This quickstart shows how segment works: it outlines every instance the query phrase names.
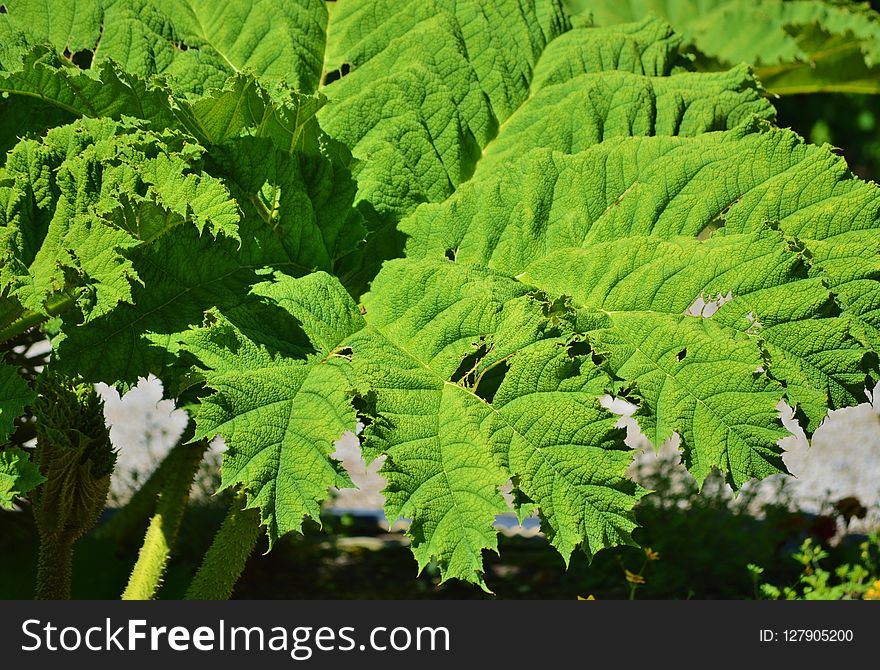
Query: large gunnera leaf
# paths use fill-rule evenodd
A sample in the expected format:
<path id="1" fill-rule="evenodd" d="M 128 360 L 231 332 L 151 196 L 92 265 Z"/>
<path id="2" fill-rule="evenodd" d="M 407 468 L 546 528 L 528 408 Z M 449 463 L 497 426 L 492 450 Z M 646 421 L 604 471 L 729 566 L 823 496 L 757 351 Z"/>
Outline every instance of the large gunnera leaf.
<path id="1" fill-rule="evenodd" d="M 366 282 L 375 272 L 375 260 L 398 255 L 403 244 L 394 224 L 421 203 L 443 201 L 480 169 L 492 170 L 504 156 L 521 155 L 552 142 L 574 151 L 613 136 L 665 134 L 690 135 L 733 127 L 753 115 L 772 119 L 774 112 L 745 66 L 717 74 L 684 73 L 678 54 L 679 40 L 665 23 L 653 20 L 601 30 L 571 25 L 558 2 L 510 3 L 505 0 L 449 2 L 404 2 L 385 0 L 369 3 L 335 2 L 330 17 L 331 42 L 328 46 L 324 92 L 330 103 L 318 113 L 323 129 L 349 146 L 357 160 L 358 198 L 373 214 L 366 246 L 350 258 L 348 272 Z"/>
<path id="2" fill-rule="evenodd" d="M 598 436 L 577 410 L 609 392 L 639 403 L 639 423 L 655 444 L 678 432 L 685 463 L 701 483 L 713 468 L 722 471 L 733 486 L 783 470 L 779 440 L 786 435 L 777 408 L 781 400 L 796 406 L 807 430 L 813 430 L 829 409 L 858 403 L 875 366 L 878 335 L 876 283 L 880 197 L 875 186 L 852 179 L 841 159 L 765 122 L 773 114 L 747 69 L 701 74 L 686 72 L 677 56 L 678 43 L 665 26 L 653 20 L 601 29 L 565 26 L 540 47 L 528 93 L 514 106 L 496 105 L 487 90 L 470 105 L 466 95 L 484 82 L 475 66 L 443 69 L 445 61 L 419 48 L 408 18 L 367 19 L 352 8 L 350 22 L 365 21 L 366 33 L 387 26 L 394 38 L 383 42 L 351 28 L 350 71 L 325 89 L 331 101 L 319 118 L 365 161 L 358 173 L 359 195 L 390 216 L 403 217 L 407 259 L 384 266 L 365 301 L 367 327 L 353 340 L 353 363 L 376 418 L 367 433 L 368 454 L 387 453 L 387 513 L 412 517 L 413 548 L 421 565 L 436 558 L 444 574 L 480 582 L 482 549 L 495 547 L 490 518 L 501 510 L 496 486 L 510 477 L 516 498 L 536 505 L 551 540 L 566 556 L 580 543 L 588 552 L 627 540 L 626 523 L 606 524 L 585 505 L 561 505 L 560 497 L 589 481 L 602 498 L 601 508 L 615 519 L 626 519 L 638 492 L 621 495 L 616 478 L 624 471 L 599 464 L 621 452 L 620 435 Z M 418 68 L 420 82 L 432 73 L 451 88 L 430 96 L 408 98 L 415 85 L 394 88 L 391 62 Z M 515 430 L 481 433 L 492 417 L 498 427 L 508 391 L 527 397 L 516 406 L 523 430 L 550 442 L 520 441 Z M 439 11 L 450 33 L 450 53 L 465 54 L 468 34 L 460 5 Z M 574 459 L 558 470 L 572 477 L 548 486 L 543 454 L 567 452 Z M 531 352 L 561 339 L 572 363 L 558 368 Z M 560 377 L 545 409 L 531 389 L 552 369 Z M 530 301 L 546 305 L 531 312 L 545 326 L 529 328 L 511 317 Z M 470 301 L 457 299 L 463 277 L 483 277 Z M 529 427 L 552 409 L 568 409 L 543 429 Z M 581 428 L 583 440 L 568 438 L 566 417 Z M 439 113 L 442 100 L 455 100 L 456 117 Z M 595 404 L 595 421 L 609 421 Z M 496 449 L 492 435 L 505 435 Z"/>
<path id="3" fill-rule="evenodd" d="M 33 121 L 2 137 L 11 147 L 0 175 L 1 333 L 53 320 L 53 369 L 124 387 L 153 372 L 173 391 L 198 402 L 198 436 L 221 434 L 229 446 L 223 470 L 224 486 L 244 485 L 252 506 L 259 506 L 272 538 L 299 527 L 304 515 L 316 517 L 330 486 L 351 485 L 343 471 L 328 458 L 334 440 L 355 425 L 351 394 L 340 360 L 321 361 L 328 337 L 344 338 L 350 330 L 324 332 L 348 313 L 361 317 L 342 285 L 327 273 L 364 238 L 361 214 L 351 207 L 357 185 L 350 179 L 348 149 L 321 131 L 314 116 L 326 99 L 316 92 L 324 51 L 325 8 L 321 2 L 290 3 L 281 9 L 269 3 L 177 3 L 105 2 L 50 5 L 22 2 L 4 6 L 0 22 L 9 37 L 0 53 L 0 86 L 5 110 Z M 14 384 L 22 383 L 11 370 L 2 412 L 6 429 L 30 397 Z M 277 295 L 265 282 L 270 277 L 289 292 Z M 252 396 L 254 379 L 266 384 L 263 395 Z M 224 345 L 236 350 L 220 366 Z"/>
<path id="4" fill-rule="evenodd" d="M 344 149 L 321 133 L 314 118 L 323 98 L 278 88 L 271 94 L 250 75 L 236 75 L 222 88 L 195 100 L 171 97 L 166 90 L 163 106 L 168 118 L 148 114 L 142 121 L 132 120 L 137 104 L 116 115 L 122 120 L 84 118 L 49 131 L 41 138 L 25 138 L 9 153 L 0 178 L 0 197 L 5 203 L 0 224 L 0 251 L 4 259 L 0 288 L 26 312 L 48 316 L 63 312 L 67 326 L 58 341 L 59 365 L 93 381 L 132 383 L 149 372 L 162 376 L 172 389 L 189 365 L 177 359 L 177 335 L 201 324 L 205 309 L 233 306 L 243 300 L 251 286 L 263 280 L 258 273 L 264 267 L 300 276 L 316 269 L 328 271 L 364 237 L 359 214 L 351 208 L 355 185 L 349 178 Z M 116 85 L 78 73 L 95 87 L 84 100 L 82 113 L 91 116 L 90 104 Z M 62 66 L 46 69 L 49 81 L 69 76 Z M 94 324 L 92 328 L 73 327 L 81 323 Z M 83 97 L 87 87 L 76 88 Z"/>
<path id="5" fill-rule="evenodd" d="M 186 136 L 172 132 L 156 133 L 141 129 L 135 124 L 114 122 L 108 119 L 86 119 L 50 130 L 42 141 L 24 139 L 7 156 L 5 167 L 0 172 L 0 252 L 4 261 L 0 274 L 0 289 L 30 311 L 51 314 L 54 302 L 66 296 L 79 307 L 87 321 L 110 312 L 119 302 L 132 300 L 132 284 L 139 278 L 126 252 L 150 242 L 181 222 L 191 221 L 199 232 L 205 229 L 237 239 L 238 210 L 223 182 L 201 172 L 203 149 L 187 143 Z"/>
<path id="6" fill-rule="evenodd" d="M 858 404 L 879 344 L 876 303 L 864 300 L 867 291 L 876 291 L 879 189 L 848 176 L 841 160 L 824 149 L 805 146 L 790 132 L 750 125 L 737 131 L 692 138 L 633 138 L 614 140 L 571 156 L 547 150 L 508 166 L 507 170 L 469 183 L 445 203 L 420 208 L 403 226 L 410 235 L 409 256 L 442 258 L 451 252 L 457 264 L 490 268 L 553 296 L 567 296 L 573 309 L 587 309 L 597 317 L 584 333 L 603 368 L 632 387 L 647 414 L 639 420 L 655 444 L 677 432 L 681 435 L 685 462 L 700 482 L 713 466 L 725 471 L 733 486 L 782 469 L 778 440 L 783 434 L 774 406 L 783 398 L 803 411 L 808 429 L 816 426 L 829 408 Z"/>
<path id="7" fill-rule="evenodd" d="M 382 471 L 389 483 L 385 491 L 388 518 L 410 517 L 413 549 L 421 569 L 435 558 L 444 574 L 483 584 L 482 549 L 497 549 L 494 517 L 507 509 L 498 489 L 513 476 L 519 495 L 540 507 L 547 535 L 567 561 L 576 545 L 590 554 L 606 546 L 629 542 L 634 523 L 631 508 L 643 491 L 624 476 L 632 458 L 614 416 L 600 406 L 599 397 L 613 388 L 612 379 L 593 365 L 587 353 L 579 353 L 574 314 L 560 320 L 521 283 L 486 270 L 442 261 L 394 261 L 381 272 L 365 304 L 368 327 L 349 339 L 354 369 L 367 401 L 367 456 L 387 455 Z"/>

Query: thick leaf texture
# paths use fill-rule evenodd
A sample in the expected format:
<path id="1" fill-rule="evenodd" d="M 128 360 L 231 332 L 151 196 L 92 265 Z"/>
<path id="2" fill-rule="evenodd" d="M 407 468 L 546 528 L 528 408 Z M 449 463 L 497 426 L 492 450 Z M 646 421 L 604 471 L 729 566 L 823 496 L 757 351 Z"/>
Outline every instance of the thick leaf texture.
<path id="1" fill-rule="evenodd" d="M 355 428 L 356 415 L 352 405 L 349 366 L 342 342 L 364 325 L 359 310 L 338 280 L 320 271 L 298 279 L 278 274 L 274 282 L 257 284 L 251 294 L 257 300 L 226 312 L 209 312 L 205 328 L 188 331 L 182 338 L 183 348 L 198 358 L 208 387 L 216 391 L 202 402 L 196 415 L 196 439 L 221 435 L 228 446 L 223 463 L 221 488 L 242 484 L 247 494 L 249 507 L 259 507 L 272 544 L 282 534 L 300 530 L 304 516 L 319 520 L 320 504 L 328 495 L 330 486 L 353 486 L 341 464 L 329 458 L 341 433 Z"/>
<path id="2" fill-rule="evenodd" d="M 521 283 L 486 270 L 444 261 L 396 261 L 385 266 L 365 302 L 367 327 L 348 340 L 368 422 L 367 454 L 387 456 L 381 472 L 388 480 L 385 511 L 389 518 L 411 517 L 409 532 L 420 568 L 436 559 L 445 578 L 456 577 L 483 585 L 482 550 L 498 550 L 494 518 L 508 509 L 498 490 L 509 478 L 517 482 L 518 491 L 540 508 L 548 537 L 567 560 L 579 544 L 589 556 L 605 547 L 628 542 L 635 524 L 631 509 L 642 491 L 624 475 L 633 454 L 623 443 L 624 431 L 616 427 L 617 417 L 600 406 L 598 398 L 612 388 L 612 379 L 592 365 L 589 356 L 573 351 L 570 332 L 547 312 L 547 306 Z"/>
<path id="3" fill-rule="evenodd" d="M 8 154 L 0 185 L 3 213 L 0 222 L 0 248 L 4 261 L 0 277 L 0 289 L 35 313 L 47 312 L 47 302 L 66 291 L 76 291 L 76 301 L 86 321 L 110 312 L 118 303 L 131 301 L 131 286 L 138 276 L 125 252 L 141 244 L 147 244 L 177 224 L 189 221 L 198 229 L 237 238 L 238 208 L 221 181 L 201 172 L 202 150 L 178 133 L 151 133 L 131 124 L 87 119 L 51 130 L 42 141 L 24 139 Z"/>
<path id="4" fill-rule="evenodd" d="M 783 397 L 802 408 L 812 429 L 823 419 L 827 408 L 858 404 L 868 375 L 876 366 L 876 307 L 847 298 L 857 284 L 874 286 L 876 273 L 878 189 L 846 175 L 844 163 L 825 149 L 806 146 L 792 133 L 767 128 L 760 131 L 705 135 L 698 139 L 634 138 L 605 143 L 571 157 L 551 152 L 535 155 L 484 181 L 474 180 L 444 204 L 421 208 L 403 227 L 412 237 L 409 255 L 440 257 L 453 254 L 457 262 L 482 264 L 555 295 L 569 296 L 577 306 L 606 314 L 591 338 L 613 374 L 636 384 L 653 418 L 642 421 L 658 444 L 674 430 L 682 434 L 685 457 L 700 480 L 713 465 L 727 471 L 733 484 L 765 475 L 782 466 L 774 442 L 782 435 L 772 407 Z M 738 415 L 732 410 L 745 406 L 743 392 L 752 399 L 749 413 L 725 429 L 721 417 Z M 693 432 L 713 423 L 702 413 L 716 404 L 716 435 Z M 798 198 L 790 196 L 799 183 L 813 186 Z M 713 302 L 717 311 L 692 309 Z"/>
<path id="5" fill-rule="evenodd" d="M 64 1 L 10 0 L 4 3 L 5 12 L 0 15 L 0 41 L 11 44 L 17 41 L 33 44 L 50 43 L 57 48 L 59 54 L 80 69 L 99 69 L 110 61 L 118 63 L 126 72 L 144 77 L 160 74 L 174 80 L 176 90 L 198 94 L 220 86 L 232 74 L 250 72 L 270 81 L 283 81 L 301 90 L 316 90 L 321 71 L 327 14 L 323 1 L 295 0 L 279 4 L 264 0 L 226 2 L 222 0 L 174 0 L 157 3 L 146 0 L 80 0 L 74 3 Z"/>
<path id="6" fill-rule="evenodd" d="M 124 115 L 134 116 L 153 122 L 156 127 L 165 127 L 174 123 L 174 115 L 169 104 L 169 90 L 163 81 L 131 75 L 110 61 L 93 70 L 82 70 L 66 63 L 49 46 L 37 45 L 22 53 L 20 59 L 0 63 L 0 92 L 41 100 L 74 116 L 107 117 L 118 119 Z"/>
<path id="7" fill-rule="evenodd" d="M 58 342 L 61 366 L 90 380 L 129 384 L 150 371 L 174 387 L 190 364 L 177 359 L 177 335 L 201 324 L 206 309 L 231 306 L 243 300 L 251 286 L 264 280 L 256 271 L 266 267 L 298 276 L 319 269 L 328 271 L 365 236 L 360 214 L 351 207 L 356 187 L 348 172 L 350 157 L 344 147 L 320 132 L 314 116 L 324 99 L 276 87 L 271 94 L 251 76 L 236 75 L 226 85 L 195 101 L 165 96 L 171 127 L 156 130 L 157 120 L 136 121 L 86 118 L 48 132 L 44 139 L 23 139 L 9 156 L 0 193 L 7 203 L 0 235 L 6 260 L 0 277 L 9 296 L 20 303 L 20 309 L 49 316 L 64 311 L 67 326 Z M 74 328 L 82 322 L 94 323 L 94 328 Z"/>
<path id="8" fill-rule="evenodd" d="M 445 0 L 406 3 L 384 1 L 372 3 L 339 2 L 331 13 L 331 40 L 326 67 L 347 72 L 339 78 L 325 77 L 329 104 L 318 113 L 322 126 L 332 136 L 346 144 L 357 159 L 358 198 L 368 204 L 378 218 L 363 254 L 367 261 L 396 253 L 395 223 L 421 203 L 444 201 L 482 165 L 488 171 L 496 168 L 500 159 L 552 143 L 567 143 L 573 152 L 614 135 L 693 134 L 732 127 L 753 115 L 771 119 L 774 113 L 745 66 L 717 74 L 671 74 L 682 69 L 677 40 L 667 24 L 653 19 L 599 30 L 583 25 L 572 27 L 557 2 L 519 3 L 510 8 L 505 0 L 452 2 Z"/>
<path id="9" fill-rule="evenodd" d="M 62 313 L 51 367 L 122 386 L 153 371 L 175 395 L 194 400 L 198 437 L 222 436 L 227 444 L 222 485 L 243 487 L 274 540 L 318 515 L 331 487 L 351 484 L 331 455 L 334 441 L 361 417 L 366 457 L 385 457 L 386 515 L 411 519 L 409 533 L 419 568 L 435 562 L 443 576 L 485 585 L 484 551 L 497 550 L 495 517 L 509 509 L 501 492 L 509 482 L 518 515 L 538 512 L 548 540 L 565 558 L 632 541 L 633 507 L 644 492 L 625 475 L 633 455 L 602 398 L 619 395 L 638 404 L 636 419 L 654 443 L 679 433 L 683 460 L 699 481 L 719 469 L 734 487 L 781 470 L 779 401 L 794 405 L 809 432 L 833 409 L 855 404 L 876 372 L 880 330 L 880 190 L 852 177 L 840 156 L 772 126 L 774 111 L 748 62 L 765 68 L 801 62 L 825 36 L 859 42 L 861 32 L 818 19 L 813 30 L 785 32 L 800 50 L 775 63 L 699 51 L 696 31 L 677 35 L 666 21 L 638 10 L 625 22 L 569 16 L 559 0 L 438 0 L 196 4 L 94 1 L 90 3 L 12 3 L 2 21 L 0 88 L 9 118 L 29 121 L 0 137 L 10 151 L 0 177 L 1 333 Z M 786 11 L 821 3 L 785 2 Z M 870 48 L 851 50 L 869 65 Z"/>

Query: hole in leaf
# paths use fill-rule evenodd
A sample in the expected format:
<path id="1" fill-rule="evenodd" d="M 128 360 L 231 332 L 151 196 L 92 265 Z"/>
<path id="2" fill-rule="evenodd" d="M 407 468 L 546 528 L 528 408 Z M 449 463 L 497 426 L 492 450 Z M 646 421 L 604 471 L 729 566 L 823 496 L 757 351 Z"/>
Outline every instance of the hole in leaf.
<path id="1" fill-rule="evenodd" d="M 91 67 L 93 60 L 93 52 L 90 50 L 82 50 L 73 54 L 70 58 L 71 61 L 81 69 L 85 70 Z"/>
<path id="2" fill-rule="evenodd" d="M 356 412 L 357 419 L 365 428 L 378 419 L 377 396 L 374 391 L 369 391 L 366 395 L 357 394 L 352 399 L 352 405 Z"/>
<path id="3" fill-rule="evenodd" d="M 6 14 L 8 13 L 7 9 L 5 5 L 0 5 L 0 14 Z"/>
<path id="4" fill-rule="evenodd" d="M 816 310 L 816 314 L 825 317 L 837 317 L 841 315 L 842 310 L 838 301 L 835 293 L 831 293 L 821 307 Z"/>
<path id="5" fill-rule="evenodd" d="M 710 238 L 715 231 L 720 229 L 725 226 L 724 220 L 720 218 L 721 214 L 719 216 L 710 221 L 696 236 L 696 240 L 704 241 Z"/>
<path id="6" fill-rule="evenodd" d="M 690 316 L 708 318 L 713 315 L 726 303 L 733 299 L 732 291 L 728 291 L 725 295 L 720 293 L 716 296 L 707 298 L 702 291 L 684 313 Z"/>
<path id="7" fill-rule="evenodd" d="M 350 64 L 344 62 L 339 69 L 328 72 L 324 75 L 324 81 L 323 83 L 325 86 L 345 76 L 350 72 L 351 68 Z"/>
<path id="8" fill-rule="evenodd" d="M 683 349 L 676 355 L 677 359 L 679 362 L 683 360 L 687 355 L 687 348 Z"/>
<path id="9" fill-rule="evenodd" d="M 446 249 L 445 254 L 444 254 L 447 259 L 455 263 L 457 250 L 454 250 L 450 248 L 451 249 Z"/>
<path id="10" fill-rule="evenodd" d="M 351 361 L 353 350 L 349 347 L 340 347 L 331 352 L 330 356 L 341 358 L 346 360 Z"/>
<path id="11" fill-rule="evenodd" d="M 504 360 L 488 369 L 481 378 L 475 390 L 476 395 L 489 403 L 493 402 L 495 396 L 509 370 L 508 360 Z"/>
<path id="12" fill-rule="evenodd" d="M 754 333 L 762 329 L 763 325 L 760 321 L 755 313 L 750 311 L 750 312 L 746 314 L 745 318 L 749 325 L 747 333 Z"/>
<path id="13" fill-rule="evenodd" d="M 599 397 L 599 403 L 602 407 L 615 414 L 627 417 L 631 416 L 638 410 L 638 406 L 623 395 L 614 396 L 606 394 Z M 622 425 L 618 422 L 618 426 Z"/>
<path id="14" fill-rule="evenodd" d="M 541 304 L 543 314 L 547 319 L 549 326 L 556 329 L 560 324 L 568 320 L 573 312 L 571 305 L 571 300 L 569 296 L 562 295 L 552 300 L 545 293 L 539 292 L 533 295 Z"/>
<path id="15" fill-rule="evenodd" d="M 567 348 L 567 353 L 570 357 L 583 356 L 589 355 L 593 353 L 591 348 L 587 342 L 580 341 L 576 341 L 569 344 Z"/>
<path id="16" fill-rule="evenodd" d="M 489 348 L 487 344 L 481 344 L 477 349 L 469 354 L 464 358 L 451 378 L 452 383 L 463 382 L 466 387 L 472 386 L 474 382 L 473 375 L 475 369 L 481 360 L 485 357 L 488 352 Z"/>

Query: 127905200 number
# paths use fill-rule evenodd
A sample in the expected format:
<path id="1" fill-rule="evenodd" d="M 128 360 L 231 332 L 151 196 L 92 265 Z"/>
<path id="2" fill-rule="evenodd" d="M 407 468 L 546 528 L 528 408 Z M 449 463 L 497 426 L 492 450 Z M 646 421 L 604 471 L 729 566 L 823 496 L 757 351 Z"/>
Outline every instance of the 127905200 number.
<path id="1" fill-rule="evenodd" d="M 786 642 L 852 642 L 854 638 L 852 629 L 787 629 L 783 631 L 783 637 Z"/>

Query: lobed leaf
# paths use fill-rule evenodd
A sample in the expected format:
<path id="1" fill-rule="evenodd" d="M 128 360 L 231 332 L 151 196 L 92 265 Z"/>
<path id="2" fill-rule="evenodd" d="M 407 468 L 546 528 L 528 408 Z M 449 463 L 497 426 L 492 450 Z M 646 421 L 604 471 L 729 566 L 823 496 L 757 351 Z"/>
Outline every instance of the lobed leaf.
<path id="1" fill-rule="evenodd" d="M 139 279 L 127 251 L 148 243 L 179 223 L 191 221 L 200 232 L 204 227 L 237 239 L 238 209 L 221 181 L 200 172 L 201 150 L 173 132 L 160 134 L 144 131 L 134 124 L 85 119 L 49 131 L 43 141 L 23 140 L 8 154 L 0 185 L 0 199 L 4 204 L 0 222 L 0 242 L 5 264 L 0 272 L 0 287 L 32 312 L 47 313 L 47 302 L 66 291 L 77 291 L 76 303 L 87 320 L 109 313 L 118 303 L 132 300 L 131 284 Z"/>
<path id="2" fill-rule="evenodd" d="M 226 312 L 210 312 L 205 328 L 189 331 L 181 337 L 183 349 L 200 359 L 207 386 L 216 392 L 203 400 L 196 415 L 197 430 L 194 439 L 221 435 L 229 448 L 224 456 L 221 488 L 244 484 L 249 507 L 259 507 L 271 543 L 288 532 L 300 530 L 304 515 L 319 520 L 320 503 L 327 498 L 330 486 L 353 486 L 341 464 L 329 458 L 337 438 L 355 426 L 355 411 L 351 404 L 346 360 L 341 353 L 341 343 L 363 325 L 358 309 L 338 281 L 321 271 L 299 279 L 278 275 L 273 283 L 255 285 L 252 295 L 264 299 Z"/>
<path id="3" fill-rule="evenodd" d="M 330 487 L 351 484 L 331 455 L 334 440 L 361 416 L 367 457 L 385 456 L 386 515 L 412 519 L 409 532 L 420 569 L 435 561 L 442 574 L 485 586 L 483 550 L 498 550 L 494 518 L 508 509 L 500 489 L 509 481 L 518 514 L 540 513 L 544 532 L 566 561 L 579 546 L 589 557 L 605 547 L 632 542 L 633 506 L 644 492 L 625 476 L 632 455 L 602 397 L 621 396 L 638 403 L 637 419 L 655 444 L 678 432 L 685 463 L 700 481 L 719 468 L 734 487 L 781 470 L 779 401 L 795 404 L 809 432 L 833 409 L 855 404 L 876 370 L 880 331 L 880 190 L 851 176 L 841 158 L 771 125 L 775 113 L 753 71 L 721 53 L 740 42 L 729 38 L 700 53 L 700 30 L 677 35 L 664 20 L 643 16 L 642 2 L 603 8 L 619 12 L 637 9 L 631 23 L 568 16 L 558 0 L 296 1 L 268 12 L 260 2 L 144 5 L 141 0 L 95 1 L 58 8 L 21 0 L 1 19 L 0 84 L 11 119 L 35 111 L 0 174 L 0 305 L 4 324 L 64 313 L 52 366 L 122 385 L 152 371 L 179 395 L 198 399 L 197 436 L 225 438 L 223 486 L 242 486 L 274 539 L 316 517 Z M 814 0 L 765 4 L 774 21 L 756 22 L 757 2 L 701 3 L 750 24 L 738 35 L 780 35 L 779 27 L 795 29 L 762 74 L 774 87 L 799 76 L 785 59 L 809 58 L 813 47 L 840 45 L 842 57 L 871 65 L 870 48 L 857 46 L 869 15 Z M 669 21 L 702 19 L 684 2 Z"/>
<path id="4" fill-rule="evenodd" d="M 629 533 L 635 527 L 631 508 L 642 491 L 624 476 L 632 457 L 614 416 L 599 405 L 598 398 L 611 388 L 611 380 L 589 363 L 589 357 L 571 354 L 565 334 L 544 314 L 544 306 L 520 283 L 484 269 L 441 261 L 399 261 L 385 265 L 365 303 L 367 327 L 349 340 L 356 377 L 368 400 L 367 455 L 387 457 L 380 472 L 389 480 L 385 492 L 387 517 L 411 517 L 409 533 L 420 569 L 436 559 L 444 578 L 455 577 L 483 585 L 482 549 L 498 550 L 494 518 L 508 509 L 498 489 L 512 477 L 521 493 L 539 506 L 551 541 L 567 559 L 579 544 L 589 555 L 604 547 L 631 541 Z"/>
<path id="5" fill-rule="evenodd" d="M 346 271 L 368 283 L 378 268 L 377 261 L 400 255 L 403 243 L 394 226 L 421 203 L 442 201 L 480 170 L 497 170 L 506 157 L 522 155 L 535 148 L 564 143 L 574 152 L 611 136 L 641 134 L 692 134 L 729 128 L 754 115 L 771 119 L 775 113 L 744 66 L 718 75 L 679 74 L 682 62 L 677 53 L 677 39 L 664 22 L 652 20 L 600 30 L 567 22 L 559 2 L 524 3 L 507 12 L 505 0 L 456 2 L 437 0 L 431 3 L 372 3 L 369 8 L 343 0 L 332 11 L 327 68 L 346 70 L 338 79 L 325 76 L 328 104 L 317 115 L 325 131 L 348 146 L 356 160 L 359 205 L 370 213 L 365 248 L 347 260 Z"/>

